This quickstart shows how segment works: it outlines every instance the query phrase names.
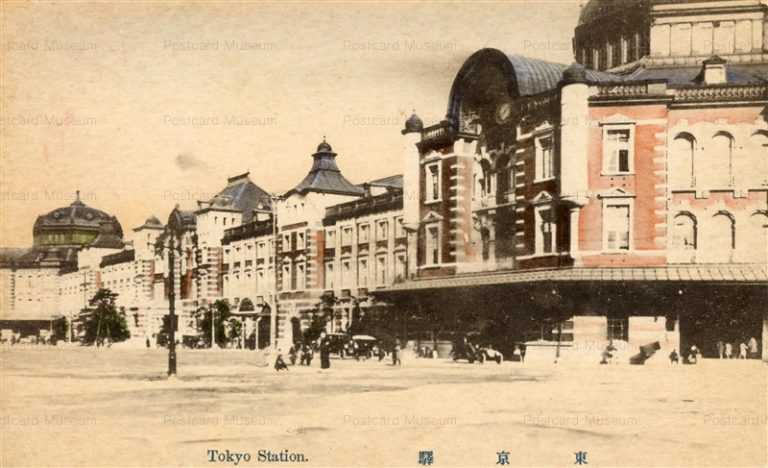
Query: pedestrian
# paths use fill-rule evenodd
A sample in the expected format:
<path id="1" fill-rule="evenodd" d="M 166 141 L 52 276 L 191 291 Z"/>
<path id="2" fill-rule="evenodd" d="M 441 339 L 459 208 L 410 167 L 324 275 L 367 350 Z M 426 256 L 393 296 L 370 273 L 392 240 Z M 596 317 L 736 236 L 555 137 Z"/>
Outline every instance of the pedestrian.
<path id="1" fill-rule="evenodd" d="M 378 348 L 378 361 L 381 362 L 383 361 L 386 356 L 386 352 L 383 345 Z"/>
<path id="2" fill-rule="evenodd" d="M 281 349 L 278 349 L 277 354 L 275 361 L 274 367 L 277 372 L 281 371 L 282 370 L 288 370 L 288 367 L 285 362 L 282 355 Z"/>
<path id="3" fill-rule="evenodd" d="M 320 336 L 319 348 L 321 364 L 321 369 L 326 369 L 330 368 L 330 340 L 327 336 L 325 332 L 322 332 Z"/>
<path id="4" fill-rule="evenodd" d="M 297 358 L 297 348 L 298 346 L 299 345 L 295 344 L 290 347 L 289 352 L 289 359 L 292 366 L 295 366 Z"/>
<path id="5" fill-rule="evenodd" d="M 305 365 L 309 367 L 310 366 L 314 356 L 314 352 L 313 348 L 309 345 L 308 344 L 304 344 L 304 353 Z"/>
<path id="6" fill-rule="evenodd" d="M 673 349 L 669 356 L 670 362 L 672 364 L 679 364 L 679 356 L 676 350 L 677 349 Z"/>
<path id="7" fill-rule="evenodd" d="M 689 364 L 696 364 L 698 359 L 698 355 L 699 351 L 696 345 L 695 344 L 690 347 L 686 362 Z"/>
<path id="8" fill-rule="evenodd" d="M 521 363 L 524 363 L 526 354 L 527 346 L 525 343 L 520 343 L 518 346 L 520 353 L 520 357 Z"/>
<path id="9" fill-rule="evenodd" d="M 718 340 L 716 344 L 717 352 L 720 360 L 724 358 L 724 344 L 722 340 Z"/>
<path id="10" fill-rule="evenodd" d="M 742 342 L 739 345 L 739 359 L 747 359 L 747 351 L 748 347 L 747 347 L 746 343 Z"/>
<path id="11" fill-rule="evenodd" d="M 401 365 L 399 340 L 396 340 L 393 346 L 392 351 L 392 366 Z"/>
<path id="12" fill-rule="evenodd" d="M 759 357 L 758 354 L 758 343 L 757 339 L 753 336 L 748 340 L 749 356 L 751 358 L 756 359 Z"/>
<path id="13" fill-rule="evenodd" d="M 725 346 L 725 351 L 724 351 L 726 360 L 727 359 L 732 359 L 733 355 L 733 347 L 732 343 L 726 341 Z"/>

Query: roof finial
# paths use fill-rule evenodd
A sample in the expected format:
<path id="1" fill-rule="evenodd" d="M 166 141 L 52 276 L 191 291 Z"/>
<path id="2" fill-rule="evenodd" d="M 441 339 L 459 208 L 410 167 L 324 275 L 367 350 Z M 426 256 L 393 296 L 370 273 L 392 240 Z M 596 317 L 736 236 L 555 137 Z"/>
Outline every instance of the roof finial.
<path id="1" fill-rule="evenodd" d="M 79 202 L 80 202 L 80 190 L 76 190 L 76 201 Z"/>

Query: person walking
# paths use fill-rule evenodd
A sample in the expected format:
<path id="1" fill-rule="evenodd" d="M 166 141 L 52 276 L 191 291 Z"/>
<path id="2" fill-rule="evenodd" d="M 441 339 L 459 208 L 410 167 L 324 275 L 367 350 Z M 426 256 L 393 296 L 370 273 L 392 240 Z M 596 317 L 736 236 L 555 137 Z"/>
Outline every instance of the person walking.
<path id="1" fill-rule="evenodd" d="M 739 359 L 747 359 L 747 351 L 748 347 L 747 347 L 746 343 L 742 342 L 739 345 Z"/>
<path id="2" fill-rule="evenodd" d="M 524 363 L 527 349 L 527 345 L 524 343 L 520 343 L 518 347 L 520 352 L 520 357 L 521 363 Z"/>
<path id="3" fill-rule="evenodd" d="M 732 359 L 733 355 L 733 347 L 732 343 L 726 341 L 725 345 L 724 356 L 725 354 L 725 359 Z"/>
<path id="4" fill-rule="evenodd" d="M 290 347 L 289 352 L 289 360 L 292 366 L 295 366 L 297 358 L 297 348 L 298 346 L 299 345 L 295 344 Z"/>
<path id="5" fill-rule="evenodd" d="M 717 352 L 719 359 L 723 359 L 724 357 L 724 344 L 722 340 L 718 340 L 716 344 Z"/>
<path id="6" fill-rule="evenodd" d="M 330 341 L 325 332 L 322 332 L 320 336 L 319 348 L 321 364 L 321 369 L 326 369 L 330 368 Z"/>
<path id="7" fill-rule="evenodd" d="M 756 359 L 758 358 L 758 343 L 757 339 L 753 336 L 749 339 L 748 343 L 749 353 L 749 358 Z"/>
<path id="8" fill-rule="evenodd" d="M 393 346 L 392 351 L 392 364 L 393 366 L 397 366 L 401 365 L 400 351 L 400 347 L 399 340 L 396 340 Z"/>

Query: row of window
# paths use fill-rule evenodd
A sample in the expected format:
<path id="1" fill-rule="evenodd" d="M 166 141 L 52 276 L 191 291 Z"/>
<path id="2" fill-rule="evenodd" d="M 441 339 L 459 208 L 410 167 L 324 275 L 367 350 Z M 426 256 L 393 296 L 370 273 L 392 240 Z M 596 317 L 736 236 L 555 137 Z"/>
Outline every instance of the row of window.
<path id="1" fill-rule="evenodd" d="M 583 47 L 578 49 L 576 53 L 577 58 L 581 64 L 590 69 L 601 70 L 607 69 L 631 62 L 640 59 L 643 53 L 642 35 L 639 31 L 631 35 L 623 35 L 618 38 L 610 40 L 606 40 L 602 46 L 596 47 Z"/>
<path id="2" fill-rule="evenodd" d="M 750 178 L 758 184 L 768 184 L 768 132 L 758 131 L 752 134 L 748 141 L 743 142 L 746 150 L 736 154 L 736 140 L 729 132 L 718 131 L 703 145 L 691 134 L 685 131 L 679 134 L 673 139 L 670 158 L 670 176 L 672 188 L 684 188 L 699 187 L 712 188 L 729 187 L 735 184 L 735 174 L 741 174 L 746 178 Z"/>
<path id="3" fill-rule="evenodd" d="M 370 267 L 368 258 L 364 257 L 357 260 L 357 269 L 353 264 L 352 259 L 341 259 L 339 266 L 341 271 L 337 274 L 335 270 L 336 266 L 335 262 L 326 262 L 324 268 L 324 289 L 332 290 L 338 287 L 345 289 L 354 287 L 363 288 L 369 287 Z M 406 253 L 395 253 L 394 258 L 394 278 L 389 277 L 388 255 L 377 255 L 374 260 L 374 286 L 384 286 L 394 282 L 403 280 L 406 275 Z"/>
<path id="4" fill-rule="evenodd" d="M 689 212 L 680 212 L 674 216 L 671 233 L 671 249 L 681 251 L 699 249 L 702 239 L 708 249 L 714 252 L 732 250 L 742 246 L 755 249 L 755 254 L 761 251 L 765 252 L 766 244 L 765 230 L 768 225 L 768 214 L 759 211 L 752 214 L 745 225 L 737 224 L 736 219 L 730 212 L 722 210 L 709 217 L 698 217 Z"/>
<path id="5" fill-rule="evenodd" d="M 374 221 L 375 231 L 375 241 L 385 241 L 389 239 L 389 231 L 390 221 L 386 219 Z M 354 242 L 354 226 L 340 226 L 338 230 L 340 234 L 340 246 L 351 246 Z M 357 225 L 357 243 L 367 243 L 371 241 L 370 227 L 369 223 L 362 223 Z M 326 237 L 325 244 L 326 248 L 335 248 L 337 245 L 337 229 L 329 228 L 326 231 Z M 394 221 L 394 234 L 395 238 L 401 238 L 405 237 L 405 231 L 403 225 L 403 217 L 397 217 Z"/>

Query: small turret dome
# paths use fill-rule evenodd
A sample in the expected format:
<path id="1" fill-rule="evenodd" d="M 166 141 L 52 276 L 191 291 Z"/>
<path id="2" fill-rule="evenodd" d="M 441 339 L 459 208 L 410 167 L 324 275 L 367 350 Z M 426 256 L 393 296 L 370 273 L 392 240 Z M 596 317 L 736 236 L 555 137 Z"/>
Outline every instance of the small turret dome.
<path id="1" fill-rule="evenodd" d="M 421 132 L 423 129 L 423 122 L 421 118 L 414 112 L 405 122 L 402 132 L 404 134 Z"/>

